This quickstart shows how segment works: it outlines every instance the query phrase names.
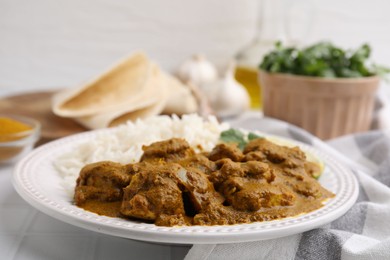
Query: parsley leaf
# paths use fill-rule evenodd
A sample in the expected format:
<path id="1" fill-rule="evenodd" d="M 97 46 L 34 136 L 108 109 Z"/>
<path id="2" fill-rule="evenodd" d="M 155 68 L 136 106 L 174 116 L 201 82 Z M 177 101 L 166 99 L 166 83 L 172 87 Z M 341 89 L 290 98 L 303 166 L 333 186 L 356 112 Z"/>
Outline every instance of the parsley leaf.
<path id="1" fill-rule="evenodd" d="M 232 128 L 229 129 L 225 131 L 223 131 L 220 135 L 220 140 L 227 143 L 236 143 L 241 150 L 245 150 L 244 149 L 248 142 L 249 141 L 259 138 L 263 138 L 262 137 L 256 134 L 251 132 L 246 136 L 240 130 Z"/>
<path id="2" fill-rule="evenodd" d="M 264 138 L 254 133 L 250 132 L 248 135 L 248 139 L 249 141 L 260 138 Z"/>

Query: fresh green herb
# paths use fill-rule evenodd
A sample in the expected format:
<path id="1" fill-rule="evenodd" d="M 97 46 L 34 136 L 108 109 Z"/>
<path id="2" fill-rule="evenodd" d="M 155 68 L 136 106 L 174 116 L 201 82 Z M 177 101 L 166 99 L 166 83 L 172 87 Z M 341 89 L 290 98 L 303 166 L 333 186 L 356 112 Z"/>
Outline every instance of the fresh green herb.
<path id="1" fill-rule="evenodd" d="M 237 143 L 238 146 L 242 151 L 246 145 L 246 140 L 245 142 L 244 134 L 240 131 L 232 128 L 228 130 L 222 132 L 220 136 L 220 140 L 227 143 Z"/>
<path id="2" fill-rule="evenodd" d="M 248 137 L 247 137 L 249 141 L 260 138 L 262 138 L 262 137 L 254 133 L 250 132 L 248 135 Z"/>
<path id="3" fill-rule="evenodd" d="M 263 70 L 274 73 L 286 73 L 298 75 L 333 78 L 349 78 L 364 77 L 376 75 L 382 76 L 390 72 L 390 69 L 373 64 L 370 67 L 367 63 L 371 53 L 370 45 L 364 44 L 354 51 L 345 50 L 334 45 L 328 42 L 321 42 L 305 48 L 301 49 L 293 47 L 283 47 L 279 41 L 275 46 L 275 49 L 266 55 L 259 66 Z"/>
<path id="4" fill-rule="evenodd" d="M 246 136 L 240 130 L 232 128 L 228 129 L 229 130 L 223 131 L 220 135 L 220 140 L 227 143 L 236 143 L 241 150 L 243 150 L 249 141 L 254 140 L 252 139 L 262 138 L 262 137 L 256 134 L 251 132 Z"/>

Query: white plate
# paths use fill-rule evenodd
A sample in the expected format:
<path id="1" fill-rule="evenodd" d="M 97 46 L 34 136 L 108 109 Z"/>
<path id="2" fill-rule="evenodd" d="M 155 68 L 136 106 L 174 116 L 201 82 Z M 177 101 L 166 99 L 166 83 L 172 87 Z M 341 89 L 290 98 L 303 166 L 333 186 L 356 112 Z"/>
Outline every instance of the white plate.
<path id="1" fill-rule="evenodd" d="M 13 177 L 13 184 L 16 190 L 26 201 L 39 210 L 53 217 L 76 226 L 111 235 L 150 242 L 184 244 L 206 244 L 242 242 L 269 239 L 286 236 L 310 230 L 328 223 L 343 215 L 355 203 L 358 193 L 358 183 L 352 172 L 341 165 L 331 156 L 304 144 L 292 141 L 300 146 L 304 150 L 322 159 L 325 164 L 325 169 L 319 183 L 337 195 L 327 202 L 325 206 L 315 211 L 295 217 L 272 221 L 225 226 L 162 227 L 140 222 L 102 216 L 86 211 L 74 205 L 61 184 L 61 178 L 53 166 L 53 161 L 60 155 L 72 149 L 75 144 L 87 141 L 96 136 L 97 131 L 92 131 L 60 139 L 42 146 L 34 150 L 16 165 Z"/>

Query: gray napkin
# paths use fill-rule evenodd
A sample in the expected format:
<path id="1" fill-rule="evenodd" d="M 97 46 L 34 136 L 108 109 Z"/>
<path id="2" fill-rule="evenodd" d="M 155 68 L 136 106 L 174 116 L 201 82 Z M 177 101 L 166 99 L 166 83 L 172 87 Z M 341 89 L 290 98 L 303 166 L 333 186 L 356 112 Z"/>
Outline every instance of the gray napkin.
<path id="1" fill-rule="evenodd" d="M 342 163 L 351 169 L 358 178 L 360 188 L 358 200 L 346 214 L 328 225 L 306 232 L 282 238 L 263 241 L 250 242 L 233 244 L 203 245 L 194 245 L 187 254 L 185 260 L 218 259 L 290 259 L 305 260 L 340 259 L 344 260 L 369 259 L 390 259 L 390 130 L 384 130 L 346 136 L 332 140 L 326 143 L 322 141 L 301 129 L 278 120 L 250 116 L 231 123 L 233 127 L 238 127 L 250 130 L 257 130 L 301 141 L 333 155 Z"/>

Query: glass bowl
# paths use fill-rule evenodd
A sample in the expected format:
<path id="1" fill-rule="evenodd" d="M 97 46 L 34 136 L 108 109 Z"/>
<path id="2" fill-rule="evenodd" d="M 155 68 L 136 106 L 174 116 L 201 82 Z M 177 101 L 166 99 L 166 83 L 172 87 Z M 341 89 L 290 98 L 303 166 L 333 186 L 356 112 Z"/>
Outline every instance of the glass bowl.
<path id="1" fill-rule="evenodd" d="M 32 150 L 35 144 L 39 140 L 41 129 L 41 124 L 37 120 L 17 115 L 8 115 L 0 114 L 0 118 L 8 118 L 22 123 L 27 125 L 31 127 L 31 129 L 25 131 L 9 134 L 0 134 L 0 164 L 6 164 L 15 162 L 31 150 Z M 0 124 L 0 128 L 2 127 Z"/>

